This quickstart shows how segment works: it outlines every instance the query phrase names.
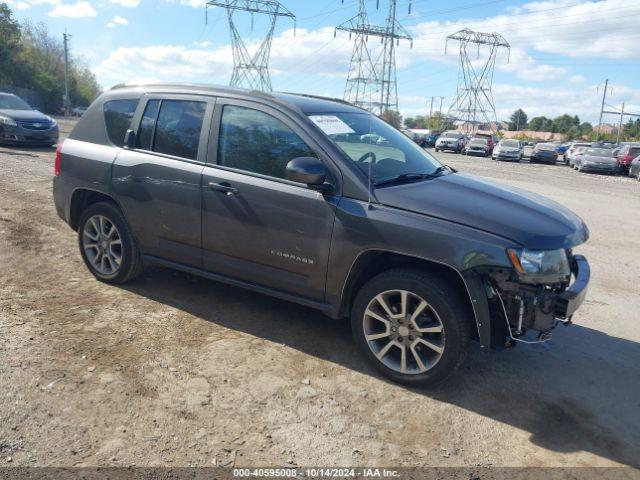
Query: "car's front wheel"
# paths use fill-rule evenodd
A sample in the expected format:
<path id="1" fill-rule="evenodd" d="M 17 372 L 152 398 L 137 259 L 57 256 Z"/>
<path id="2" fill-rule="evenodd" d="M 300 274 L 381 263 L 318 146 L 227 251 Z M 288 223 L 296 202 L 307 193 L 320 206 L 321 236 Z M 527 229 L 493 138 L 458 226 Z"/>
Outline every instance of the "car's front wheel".
<path id="1" fill-rule="evenodd" d="M 78 238 L 81 255 L 88 269 L 97 279 L 108 283 L 119 284 L 127 282 L 136 277 L 142 271 L 142 263 L 136 242 L 130 231 L 122 214 L 118 207 L 110 203 L 100 202 L 89 206 L 83 213 L 79 223 Z"/>
<path id="2" fill-rule="evenodd" d="M 379 372 L 398 383 L 414 386 L 434 385 L 446 379 L 460 366 L 466 355 L 472 322 L 472 317 L 466 301 L 459 291 L 443 279 L 422 271 L 409 269 L 393 269 L 376 276 L 361 288 L 352 307 L 351 322 L 353 335 L 361 351 Z"/>

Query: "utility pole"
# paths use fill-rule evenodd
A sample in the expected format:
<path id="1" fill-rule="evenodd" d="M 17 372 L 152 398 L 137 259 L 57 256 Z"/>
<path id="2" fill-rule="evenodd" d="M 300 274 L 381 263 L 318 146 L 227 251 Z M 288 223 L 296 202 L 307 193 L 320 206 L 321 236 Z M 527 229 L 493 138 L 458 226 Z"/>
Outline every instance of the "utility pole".
<path id="1" fill-rule="evenodd" d="M 617 135 L 617 142 L 615 143 L 619 144 L 620 142 L 621 133 L 623 126 L 623 119 L 625 111 L 625 104 L 623 101 L 620 117 L 620 121 L 618 130 Z"/>
<path id="2" fill-rule="evenodd" d="M 440 126 L 442 119 L 442 108 L 444 97 L 442 96 L 432 96 L 431 99 L 430 103 L 429 124 L 429 128 L 440 128 Z M 434 100 L 436 99 L 440 99 L 440 105 L 438 111 L 439 115 L 438 119 L 438 123 L 437 127 L 434 127 L 432 120 L 433 116 L 433 112 Z"/>
<path id="3" fill-rule="evenodd" d="M 64 113 L 67 117 L 70 112 L 70 108 L 69 87 L 68 82 L 69 72 L 68 65 L 69 57 L 68 52 L 69 48 L 68 43 L 70 36 L 65 32 L 63 33 L 64 55 L 64 89 L 65 91 L 63 101 L 63 105 Z"/>
<path id="4" fill-rule="evenodd" d="M 602 123 L 607 92 L 608 88 L 608 84 L 609 80 L 607 79 L 606 78 L 605 84 L 602 101 L 598 127 L 596 139 L 596 142 L 599 141 L 601 131 L 602 127 Z"/>
<path id="5" fill-rule="evenodd" d="M 439 114 L 438 121 L 438 125 L 437 129 L 440 130 L 442 129 L 443 116 L 442 112 L 443 102 L 445 98 L 444 96 L 439 96 L 441 97 L 437 97 L 440 99 L 440 103 L 438 112 Z"/>

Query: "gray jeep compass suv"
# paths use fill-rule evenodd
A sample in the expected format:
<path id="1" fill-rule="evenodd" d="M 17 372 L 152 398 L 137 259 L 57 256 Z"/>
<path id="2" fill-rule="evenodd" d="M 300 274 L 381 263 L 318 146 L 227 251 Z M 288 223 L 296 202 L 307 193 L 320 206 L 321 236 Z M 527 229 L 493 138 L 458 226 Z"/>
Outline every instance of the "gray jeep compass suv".
<path id="1" fill-rule="evenodd" d="M 92 104 L 57 153 L 53 193 L 58 214 L 78 233 L 79 249 L 89 271 L 101 281 L 118 284 L 132 280 L 147 265 L 170 267 L 303 304 L 335 318 L 350 317 L 355 343 L 378 370 L 395 381 L 411 385 L 433 384 L 453 373 L 474 341 L 482 350 L 499 349 L 523 341 L 544 342 L 559 322 L 568 324 L 584 298 L 590 277 L 587 260 L 571 250 L 588 239 L 588 229 L 579 217 L 560 205 L 525 191 L 499 186 L 443 165 L 401 133 L 369 113 L 343 102 L 301 95 L 262 93 L 194 85 L 154 85 L 112 88 Z"/>

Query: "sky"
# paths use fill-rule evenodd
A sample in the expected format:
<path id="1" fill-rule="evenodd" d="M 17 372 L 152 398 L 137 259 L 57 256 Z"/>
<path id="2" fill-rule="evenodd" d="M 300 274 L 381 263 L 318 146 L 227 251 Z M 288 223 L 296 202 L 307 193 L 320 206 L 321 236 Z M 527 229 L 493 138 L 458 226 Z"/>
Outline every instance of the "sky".
<path id="1" fill-rule="evenodd" d="M 398 19 L 413 37 L 413 46 L 402 40 L 397 50 L 397 71 L 399 108 L 404 117 L 428 114 L 431 96 L 444 96 L 443 111 L 447 110 L 455 96 L 458 79 L 458 46 L 450 41 L 445 52 L 446 36 L 465 28 L 489 33 L 498 32 L 511 44 L 510 55 L 504 49 L 497 56 L 493 81 L 493 92 L 498 120 L 506 120 L 516 108 L 522 108 L 530 117 L 542 115 L 553 117 L 565 113 L 578 116 L 584 121 L 597 123 L 605 78 L 610 82 L 607 101 L 610 110 L 619 109 L 624 101 L 626 111 L 640 113 L 640 0 L 556 0 L 530 1 L 504 0 L 413 0 L 409 15 L 409 0 L 398 0 Z M 87 63 L 105 90 L 118 83 L 164 81 L 228 84 L 233 65 L 226 12 L 219 8 L 210 8 L 206 24 L 204 0 L 6 0 L 18 19 L 46 23 L 51 33 L 61 36 L 65 29 L 71 36 L 71 51 Z M 335 32 L 334 27 L 357 14 L 358 0 L 281 0 L 282 4 L 297 16 L 296 29 L 291 19 L 284 17 L 278 19 L 269 63 L 273 90 L 314 94 L 342 98 L 354 43 L 346 32 Z M 249 48 L 259 43 L 267 28 L 266 19 L 255 16 L 252 27 L 249 14 L 238 13 L 234 18 Z M 366 0 L 370 23 L 384 24 L 388 0 Z M 607 115 L 603 121 L 611 123 L 619 121 L 619 116 Z M 376 50 L 379 41 L 370 39 L 371 48 Z"/>

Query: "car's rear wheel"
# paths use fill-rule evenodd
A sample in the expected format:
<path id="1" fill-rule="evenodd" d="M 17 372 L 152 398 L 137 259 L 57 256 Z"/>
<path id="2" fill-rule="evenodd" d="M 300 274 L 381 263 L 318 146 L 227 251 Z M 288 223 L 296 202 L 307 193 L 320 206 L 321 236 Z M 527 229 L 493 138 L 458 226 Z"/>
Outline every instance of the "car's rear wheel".
<path id="1" fill-rule="evenodd" d="M 472 318 L 464 298 L 452 285 L 435 276 L 418 270 L 399 269 L 388 271 L 377 276 L 364 285 L 357 295 L 352 309 L 351 322 L 354 337 L 361 351 L 379 372 L 398 383 L 414 386 L 434 385 L 448 378 L 463 362 L 467 351 Z"/>
<path id="2" fill-rule="evenodd" d="M 142 269 L 142 264 L 138 247 L 122 214 L 118 207 L 110 203 L 101 202 L 89 206 L 83 213 L 79 223 L 78 238 L 81 255 L 87 267 L 96 278 L 107 283 L 119 284 L 127 282 L 138 276 Z"/>

